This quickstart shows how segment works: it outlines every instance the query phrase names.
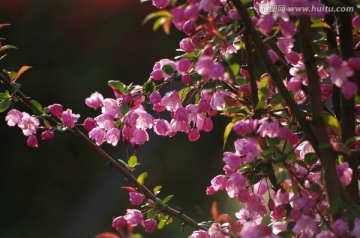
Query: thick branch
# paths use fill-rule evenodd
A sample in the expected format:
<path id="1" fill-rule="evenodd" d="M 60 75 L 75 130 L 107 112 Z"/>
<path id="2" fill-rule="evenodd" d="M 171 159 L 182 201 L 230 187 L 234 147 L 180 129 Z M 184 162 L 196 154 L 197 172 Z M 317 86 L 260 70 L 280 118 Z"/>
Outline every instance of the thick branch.
<path id="1" fill-rule="evenodd" d="M 162 206 L 158 201 L 159 199 L 152 193 L 150 189 L 143 185 L 138 182 L 136 177 L 133 176 L 126 168 L 121 165 L 108 154 L 98 146 L 85 135 L 81 131 L 79 128 L 75 127 L 75 128 L 65 130 L 68 134 L 76 136 L 82 140 L 86 144 L 92 148 L 99 156 L 109 164 L 125 178 L 135 185 L 138 189 L 138 190 L 144 194 L 146 198 L 152 200 L 159 205 L 156 209 L 160 211 L 168 214 L 173 217 L 177 218 L 186 224 L 196 229 L 207 230 L 206 228 L 200 225 L 195 221 L 180 211 L 179 211 L 168 206 Z M 36 114 L 40 115 L 42 114 L 32 103 L 30 98 L 25 95 L 22 91 L 18 90 L 15 94 L 20 98 L 20 100 Z M 10 90 L 14 90 L 14 86 L 11 82 L 7 77 L 0 73 L 1 80 Z M 59 123 L 55 118 L 49 117 L 48 120 L 55 125 Z"/>
<path id="2" fill-rule="evenodd" d="M 335 164 L 337 158 L 336 154 L 330 146 L 330 143 L 326 127 L 321 115 L 324 111 L 321 96 L 320 85 L 320 81 L 317 70 L 316 63 L 311 43 L 312 43 L 311 35 L 310 18 L 302 16 L 304 17 L 300 17 L 300 38 L 306 71 L 309 83 L 308 90 L 312 114 L 312 121 L 311 123 L 319 144 L 325 145 L 329 145 L 324 148 L 319 148 L 319 157 L 323 168 L 325 181 L 327 186 L 327 191 L 329 199 L 330 205 L 334 205 L 335 201 L 340 199 L 342 187 L 337 176 Z"/>
<path id="3" fill-rule="evenodd" d="M 339 13 L 338 20 L 339 27 L 340 47 L 340 51 L 343 59 L 346 60 L 354 56 L 354 49 L 352 31 L 352 17 L 350 13 L 345 12 Z M 354 98 L 347 100 L 341 94 L 341 119 L 342 137 L 342 141 L 345 142 L 346 140 L 355 136 L 355 103 Z M 352 153 L 351 156 L 344 155 L 345 159 L 349 164 L 353 171 L 352 181 L 346 188 L 356 203 L 360 204 L 360 202 L 357 170 L 359 165 L 358 160 L 358 153 Z M 347 79 L 354 82 L 358 75 Z"/>
<path id="4" fill-rule="evenodd" d="M 242 2 L 242 1 L 233 0 L 231 1 L 236 8 L 241 18 L 242 23 L 244 24 L 251 37 L 260 56 L 267 69 L 267 70 L 275 84 L 281 95 L 298 121 L 303 130 L 307 138 L 313 147 L 318 154 L 318 143 L 312 130 L 302 111 L 301 111 L 293 98 L 285 86 L 280 75 L 275 66 L 272 62 L 267 53 L 267 49 L 265 45 L 261 39 L 252 22 L 246 8 Z"/>

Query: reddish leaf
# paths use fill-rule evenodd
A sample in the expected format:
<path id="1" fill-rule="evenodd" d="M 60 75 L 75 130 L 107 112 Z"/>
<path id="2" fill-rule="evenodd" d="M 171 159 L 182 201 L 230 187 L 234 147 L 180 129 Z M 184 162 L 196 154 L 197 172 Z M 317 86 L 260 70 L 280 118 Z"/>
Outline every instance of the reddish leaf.
<path id="1" fill-rule="evenodd" d="M 218 204 L 215 200 L 212 204 L 211 208 L 211 212 L 213 219 L 214 220 L 216 221 L 219 215 L 218 208 Z"/>
<path id="2" fill-rule="evenodd" d="M 130 192 L 136 192 L 138 191 L 134 188 L 129 186 L 124 186 L 121 188 L 128 190 Z"/>
<path id="3" fill-rule="evenodd" d="M 101 233 L 95 236 L 95 238 L 120 238 L 119 236 L 113 233 L 109 232 L 105 232 Z"/>
<path id="4" fill-rule="evenodd" d="M 22 66 L 19 71 L 18 71 L 16 76 L 14 80 L 12 81 L 14 82 L 26 71 L 31 68 L 33 67 L 30 66 Z"/>
<path id="5" fill-rule="evenodd" d="M 7 26 L 11 24 L 0 24 L 0 28 L 6 27 Z"/>

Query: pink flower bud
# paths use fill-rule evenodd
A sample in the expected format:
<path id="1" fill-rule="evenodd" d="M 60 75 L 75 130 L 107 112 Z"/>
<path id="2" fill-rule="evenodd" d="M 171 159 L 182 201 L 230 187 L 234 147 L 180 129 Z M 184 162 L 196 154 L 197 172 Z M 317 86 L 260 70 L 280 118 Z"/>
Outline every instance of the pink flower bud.
<path id="1" fill-rule="evenodd" d="M 270 199 L 267 204 L 268 207 L 270 211 L 273 211 L 275 207 L 275 202 L 271 199 Z"/>
<path id="2" fill-rule="evenodd" d="M 128 225 L 134 227 L 135 227 L 143 222 L 143 215 L 140 210 L 134 209 L 127 209 L 127 213 L 124 215 L 124 219 L 126 220 Z"/>
<path id="3" fill-rule="evenodd" d="M 89 107 L 96 109 L 102 106 L 104 98 L 103 97 L 100 93 L 96 92 L 94 92 L 90 97 L 85 99 L 85 104 Z"/>
<path id="4" fill-rule="evenodd" d="M 161 9 L 162 9 L 168 6 L 170 2 L 170 0 L 152 0 L 152 3 L 156 8 Z"/>
<path id="5" fill-rule="evenodd" d="M 190 130 L 188 134 L 188 137 L 189 141 L 196 141 L 200 138 L 200 134 L 198 130 L 194 128 L 190 129 Z"/>
<path id="6" fill-rule="evenodd" d="M 39 147 L 39 144 L 37 139 L 36 136 L 32 135 L 30 135 L 27 140 L 27 145 L 31 147 Z"/>
<path id="7" fill-rule="evenodd" d="M 52 104 L 54 105 L 49 105 L 48 107 L 52 115 L 57 117 L 61 117 L 63 110 L 63 106 L 59 104 Z"/>
<path id="8" fill-rule="evenodd" d="M 296 31 L 295 29 L 295 25 L 293 21 L 289 20 L 290 21 L 281 21 L 279 24 L 281 31 L 283 36 L 287 37 L 288 36 L 292 36 L 294 35 Z"/>
<path id="9" fill-rule="evenodd" d="M 112 227 L 118 230 L 122 228 L 126 225 L 126 221 L 123 216 L 118 216 L 120 217 L 117 217 L 113 220 L 112 225 Z"/>
<path id="10" fill-rule="evenodd" d="M 141 205 L 143 203 L 144 199 L 144 195 L 140 194 L 142 193 L 134 192 L 130 192 L 129 194 L 130 200 L 130 204 L 135 205 Z"/>
<path id="11" fill-rule="evenodd" d="M 287 61 L 289 63 L 293 65 L 295 65 L 299 62 L 300 58 L 300 57 L 296 52 L 292 51 L 290 52 L 286 54 L 285 53 L 285 58 Z"/>
<path id="12" fill-rule="evenodd" d="M 90 117 L 86 118 L 83 124 L 85 130 L 89 132 L 90 131 L 97 126 L 97 125 L 94 119 Z"/>
<path id="13" fill-rule="evenodd" d="M 96 143 L 99 147 L 105 140 L 105 130 L 101 128 L 97 127 L 96 127 L 90 131 L 89 134 L 89 138 L 95 140 Z"/>
<path id="14" fill-rule="evenodd" d="M 68 128 L 72 128 L 75 127 L 75 124 L 78 119 L 81 116 L 78 114 L 73 114 L 71 109 L 67 109 L 67 110 L 63 112 L 61 116 L 61 120 L 64 126 Z"/>
<path id="15" fill-rule="evenodd" d="M 272 15 L 270 14 L 266 15 L 261 15 L 261 16 L 258 22 L 257 23 L 258 28 L 259 26 L 259 31 L 263 34 L 267 34 L 271 32 L 273 27 L 275 23 L 275 21 Z"/>
<path id="16" fill-rule="evenodd" d="M 182 28 L 183 32 L 187 34 L 187 35 L 191 35 L 193 32 L 194 34 L 194 32 L 196 28 L 196 25 L 191 21 L 189 20 L 184 23 Z"/>
<path id="17" fill-rule="evenodd" d="M 341 219 L 337 219 L 334 223 L 333 221 L 332 227 L 333 233 L 337 236 L 342 236 L 348 229 L 348 225 L 346 221 L 344 219 L 340 218 Z"/>
<path id="18" fill-rule="evenodd" d="M 42 140 L 48 140 L 53 138 L 54 136 L 54 132 L 50 130 L 45 130 L 47 131 L 44 131 L 41 135 Z"/>
<path id="19" fill-rule="evenodd" d="M 282 189 L 279 189 L 276 194 L 276 199 L 279 204 L 285 204 L 289 202 L 289 194 L 286 190 Z"/>
<path id="20" fill-rule="evenodd" d="M 180 59 L 180 60 L 176 62 L 176 67 L 177 71 L 181 72 L 182 73 L 186 73 L 190 70 L 192 63 L 190 59 L 186 58 L 184 58 Z"/>
<path id="21" fill-rule="evenodd" d="M 161 102 L 161 96 L 159 92 L 157 91 L 154 92 L 149 95 L 149 97 L 150 103 L 153 104 Z"/>
<path id="22" fill-rule="evenodd" d="M 193 52 L 195 48 L 195 46 L 193 42 L 192 42 L 190 38 L 185 38 L 181 40 L 179 44 L 180 45 L 180 49 L 184 50 L 186 52 Z"/>
<path id="23" fill-rule="evenodd" d="M 191 76 L 189 74 L 184 74 L 184 76 L 183 74 L 181 79 L 182 83 L 186 84 L 190 83 L 191 79 Z"/>
<path id="24" fill-rule="evenodd" d="M 146 232 L 150 233 L 155 231 L 157 227 L 157 221 L 154 219 L 148 219 L 143 222 L 143 226 L 145 231 Z"/>
<path id="25" fill-rule="evenodd" d="M 279 57 L 277 53 L 270 49 L 267 51 L 268 55 L 273 63 L 277 62 L 279 59 Z"/>
<path id="26" fill-rule="evenodd" d="M 6 122 L 7 120 L 7 125 L 12 127 L 19 124 L 21 122 L 23 115 L 21 112 L 15 109 L 11 109 L 13 110 L 8 111 L 7 116 L 5 118 Z"/>
<path id="27" fill-rule="evenodd" d="M 188 5 L 190 6 L 187 6 L 185 10 L 185 14 L 186 18 L 190 20 L 191 21 L 196 22 L 199 16 L 199 10 L 197 6 L 193 5 Z"/>

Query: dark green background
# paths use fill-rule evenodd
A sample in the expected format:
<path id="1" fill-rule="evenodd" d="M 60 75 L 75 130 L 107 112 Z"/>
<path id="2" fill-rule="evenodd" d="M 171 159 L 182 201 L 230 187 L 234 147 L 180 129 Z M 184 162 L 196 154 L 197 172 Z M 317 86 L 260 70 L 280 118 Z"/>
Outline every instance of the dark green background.
<path id="1" fill-rule="evenodd" d="M 107 86 L 107 80 L 120 80 L 124 82 L 141 84 L 147 80 L 154 62 L 162 58 L 174 58 L 181 35 L 172 28 L 172 37 L 167 36 L 161 31 L 155 33 L 151 31 L 151 24 L 142 25 L 141 20 L 154 9 L 149 2 L 143 4 L 133 0 L 0 0 L 0 23 L 10 23 L 12 26 L 0 29 L 0 36 L 7 39 L 1 43 L 15 45 L 19 49 L 8 51 L 7 57 L 0 62 L 1 69 L 17 71 L 22 65 L 30 65 L 34 68 L 25 73 L 20 80 L 24 92 L 45 105 L 59 103 L 82 115 L 80 121 L 97 113 L 85 106 L 84 99 L 94 91 L 98 91 L 111 98 L 112 92 Z M 111 227 L 112 218 L 123 214 L 129 206 L 127 192 L 120 187 L 129 184 L 87 147 L 69 136 L 58 133 L 52 141 L 41 142 L 40 149 L 26 147 L 26 140 L 20 129 L 6 127 L 3 113 L 0 117 L 1 142 L 0 148 L 0 238 L 33 238 L 52 237 L 56 238 L 91 237 L 105 231 L 114 231 Z M 210 179 L 221 172 L 221 157 L 222 134 L 226 121 L 215 120 L 218 131 L 202 135 L 201 141 L 194 143 L 187 142 L 187 135 L 178 135 L 174 138 L 160 138 L 151 134 L 152 140 L 136 152 L 142 165 L 135 173 L 150 172 L 146 183 L 151 187 L 163 185 L 162 196 L 175 195 L 171 203 L 175 208 L 179 207 L 199 220 L 203 219 L 197 213 L 196 205 L 207 215 L 214 197 L 205 196 L 205 191 Z M 180 223 L 144 237 L 186 237 L 192 230 L 188 227 L 182 234 Z M 115 158 L 124 158 L 123 145 L 116 148 L 103 146 Z"/>

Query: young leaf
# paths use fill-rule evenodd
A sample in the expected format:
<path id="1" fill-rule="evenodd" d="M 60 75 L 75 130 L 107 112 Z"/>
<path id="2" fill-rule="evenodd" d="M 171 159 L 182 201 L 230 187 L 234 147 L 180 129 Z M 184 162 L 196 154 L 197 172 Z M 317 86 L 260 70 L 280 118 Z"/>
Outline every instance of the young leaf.
<path id="1" fill-rule="evenodd" d="M 114 80 L 110 80 L 109 82 L 108 80 L 108 86 L 110 87 L 114 90 L 118 91 L 120 93 L 124 93 L 126 90 L 126 86 L 122 83 L 119 81 Z"/>
<path id="2" fill-rule="evenodd" d="M 35 107 L 37 111 L 34 111 L 34 113 L 40 113 L 38 112 L 43 113 L 43 109 L 41 105 L 38 101 L 34 100 L 31 100 L 31 104 Z"/>
<path id="3" fill-rule="evenodd" d="M 0 102 L 0 113 L 5 111 L 10 107 L 11 103 L 10 99 L 6 99 Z"/>
<path id="4" fill-rule="evenodd" d="M 145 17 L 145 18 L 142 23 L 143 24 L 147 23 L 149 20 L 157 18 L 164 17 L 171 18 L 172 16 L 172 15 L 169 11 L 165 10 L 161 10 L 156 12 L 151 13 Z"/>
<path id="5" fill-rule="evenodd" d="M 168 196 L 162 200 L 162 204 L 164 204 L 164 205 L 171 200 L 174 195 L 170 195 Z"/>
<path id="6" fill-rule="evenodd" d="M 327 113 L 323 113 L 322 115 L 321 113 L 322 118 L 327 125 L 337 136 L 341 137 L 341 129 L 340 124 L 336 117 L 333 116 Z"/>
<path id="7" fill-rule="evenodd" d="M 167 64 L 162 66 L 162 71 L 166 74 L 171 75 L 174 71 L 174 69 L 171 65 Z"/>
<path id="8" fill-rule="evenodd" d="M 155 195 L 159 194 L 162 187 L 163 186 L 156 186 L 153 190 L 153 191 Z"/>
<path id="9" fill-rule="evenodd" d="M 158 224 L 157 228 L 160 230 L 164 228 L 166 224 L 166 220 L 160 220 Z"/>
<path id="10" fill-rule="evenodd" d="M 29 66 L 22 66 L 19 71 L 18 71 L 16 76 L 12 81 L 14 82 L 26 71 L 31 68 L 33 67 Z"/>
<path id="11" fill-rule="evenodd" d="M 140 174 L 137 179 L 138 182 L 143 185 L 146 178 L 147 178 L 148 174 L 149 173 L 145 172 L 141 174 Z"/>
<path id="12" fill-rule="evenodd" d="M 152 80 L 148 80 L 143 86 L 143 88 L 146 94 L 151 94 L 151 93 L 156 91 L 156 85 Z"/>
<path id="13" fill-rule="evenodd" d="M 130 168 L 134 168 L 137 164 L 138 166 L 138 161 L 136 156 L 134 155 L 132 155 L 128 160 L 128 165 Z"/>
<path id="14" fill-rule="evenodd" d="M 230 122 L 226 127 L 224 133 L 224 134 L 223 141 L 224 139 L 223 145 L 223 147 L 224 149 L 229 135 L 231 131 L 234 124 L 235 123 Z"/>
<path id="15" fill-rule="evenodd" d="M 0 52 L 10 49 L 17 49 L 17 47 L 10 45 L 5 45 L 0 48 Z"/>

